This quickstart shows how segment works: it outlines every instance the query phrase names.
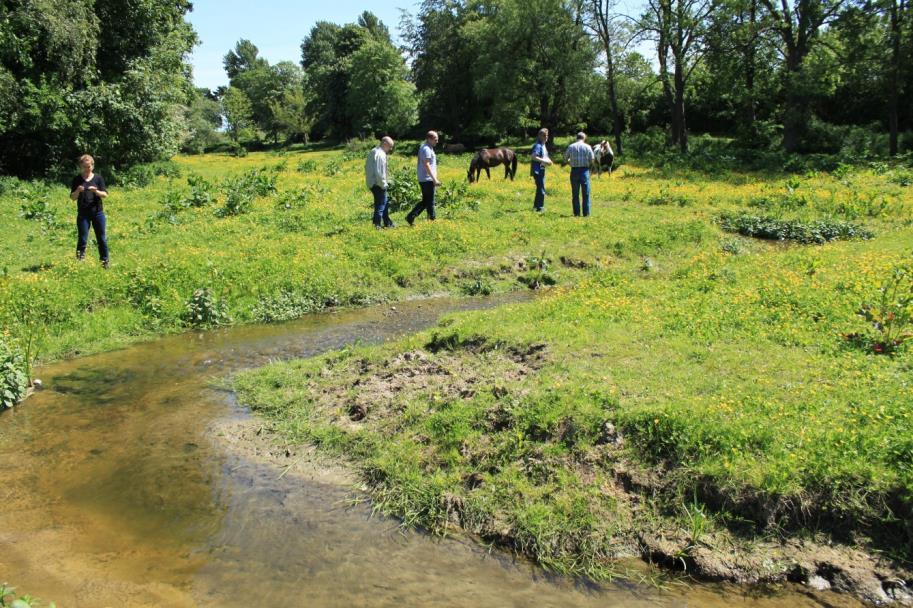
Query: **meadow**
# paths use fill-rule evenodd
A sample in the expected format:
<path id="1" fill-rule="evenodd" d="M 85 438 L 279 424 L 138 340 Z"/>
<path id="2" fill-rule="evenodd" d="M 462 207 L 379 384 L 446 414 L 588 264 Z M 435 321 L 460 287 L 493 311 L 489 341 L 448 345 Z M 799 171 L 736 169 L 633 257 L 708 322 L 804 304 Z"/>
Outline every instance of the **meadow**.
<path id="1" fill-rule="evenodd" d="M 611 558 L 634 552 L 723 578 L 778 581 L 793 571 L 798 552 L 772 559 L 769 544 L 789 539 L 862 548 L 902 571 L 913 557 L 913 380 L 908 336 L 913 308 L 913 192 L 910 167 L 877 162 L 789 172 L 739 170 L 716 157 L 684 163 L 643 158 L 593 181 L 593 217 L 573 218 L 566 167 L 550 171 L 545 214 L 531 213 L 533 185 L 523 164 L 514 183 L 500 177 L 463 187 L 469 155 L 439 157 L 446 200 L 433 224 L 421 217 L 411 229 L 398 211 L 395 230 L 373 230 L 369 194 L 363 186 L 363 150 L 327 150 L 179 157 L 143 188 L 112 187 L 108 208 L 112 269 L 73 257 L 72 209 L 65 189 L 3 181 L 0 315 L 9 343 L 37 345 L 40 361 L 108 349 L 164 333 L 250 322 L 277 322 L 337 306 L 358 306 L 443 293 L 471 295 L 536 288 L 532 302 L 448 317 L 432 330 L 387 345 L 350 348 L 311 360 L 279 363 L 237 377 L 238 394 L 288 441 L 315 442 L 361 468 L 378 508 L 435 531 L 460 527 L 490 542 L 506 544 L 556 570 L 597 575 L 611 574 Z M 390 164 L 404 171 L 415 163 L 411 146 L 400 146 Z"/>

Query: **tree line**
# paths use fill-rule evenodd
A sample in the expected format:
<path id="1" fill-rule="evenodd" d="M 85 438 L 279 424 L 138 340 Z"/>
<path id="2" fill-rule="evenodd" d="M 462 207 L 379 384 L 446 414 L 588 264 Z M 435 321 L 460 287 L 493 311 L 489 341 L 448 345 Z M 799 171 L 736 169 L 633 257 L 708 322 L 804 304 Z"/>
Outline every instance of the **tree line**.
<path id="1" fill-rule="evenodd" d="M 47 174 L 88 149 L 105 164 L 128 165 L 168 156 L 178 150 L 201 152 L 228 137 L 234 146 L 380 135 L 410 136 L 435 127 L 449 140 L 476 146 L 531 134 L 543 124 L 558 133 L 581 129 L 612 134 L 618 152 L 623 152 L 628 134 L 649 132 L 668 146 L 687 152 L 690 132 L 730 135 L 749 148 L 781 147 L 790 152 L 837 151 L 849 139 L 875 153 L 894 154 L 913 148 L 913 27 L 908 0 L 646 0 L 638 14 L 625 14 L 614 0 L 424 0 L 399 23 L 401 47 L 393 41 L 388 26 L 368 11 L 347 25 L 319 21 L 303 37 L 300 56 L 271 65 L 251 42 L 242 38 L 223 58 L 229 85 L 218 90 L 194 89 L 187 57 L 197 38 L 185 18 L 192 5 L 188 0 L 2 0 L 0 8 L 0 171 L 20 175 Z"/>

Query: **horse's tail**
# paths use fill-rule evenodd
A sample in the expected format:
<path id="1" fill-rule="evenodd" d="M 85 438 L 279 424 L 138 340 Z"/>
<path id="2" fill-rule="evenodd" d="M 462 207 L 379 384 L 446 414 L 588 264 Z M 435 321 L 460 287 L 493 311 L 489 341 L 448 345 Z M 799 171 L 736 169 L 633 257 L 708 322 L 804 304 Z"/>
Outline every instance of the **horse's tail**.
<path id="1" fill-rule="evenodd" d="M 516 175 L 518 164 L 518 157 L 515 151 L 512 155 L 511 164 L 511 179 L 513 179 Z"/>

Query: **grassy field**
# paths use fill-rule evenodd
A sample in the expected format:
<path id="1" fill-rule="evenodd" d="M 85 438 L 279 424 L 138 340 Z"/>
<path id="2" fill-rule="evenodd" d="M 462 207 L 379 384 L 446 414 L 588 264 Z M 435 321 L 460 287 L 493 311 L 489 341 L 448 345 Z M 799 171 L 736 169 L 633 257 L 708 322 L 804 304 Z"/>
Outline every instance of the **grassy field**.
<path id="1" fill-rule="evenodd" d="M 178 174 L 141 189 L 113 190 L 108 206 L 112 268 L 104 273 L 95 261 L 75 262 L 66 190 L 51 190 L 50 211 L 64 223 L 19 216 L 20 194 L 4 193 L 0 316 L 15 339 L 38 332 L 44 359 L 98 350 L 198 324 L 284 320 L 330 306 L 360 305 L 440 292 L 475 294 L 542 286 L 534 302 L 450 317 L 433 330 L 385 346 L 349 349 L 315 359 L 274 365 L 238 377 L 240 396 L 289 439 L 315 442 L 350 458 L 362 468 L 380 508 L 437 531 L 455 525 L 511 546 L 560 571 L 604 573 L 606 558 L 640 548 L 689 564 L 709 548 L 746 560 L 756 544 L 791 537 L 829 539 L 883 553 L 901 565 L 913 557 L 913 364 L 903 338 L 909 328 L 911 276 L 895 270 L 913 261 L 911 169 L 878 164 L 799 174 L 770 174 L 633 162 L 593 182 L 593 217 L 572 218 L 567 168 L 550 171 L 545 215 L 531 213 L 533 186 L 522 164 L 515 182 L 494 178 L 452 195 L 434 223 L 424 221 L 380 232 L 372 229 L 361 156 L 328 149 L 321 152 L 178 158 Z M 191 179 L 223 184 L 252 169 L 263 169 L 246 187 L 275 174 L 277 192 L 257 197 L 248 211 L 226 216 L 224 195 L 188 206 Z M 469 156 L 441 156 L 441 176 L 452 185 L 464 180 Z M 757 566 L 758 578 L 784 574 L 785 562 Z M 881 290 L 894 275 L 899 293 L 880 304 Z M 392 164 L 411 167 L 415 159 L 397 156 Z M 658 552 L 658 536 L 668 540 L 673 549 Z"/>

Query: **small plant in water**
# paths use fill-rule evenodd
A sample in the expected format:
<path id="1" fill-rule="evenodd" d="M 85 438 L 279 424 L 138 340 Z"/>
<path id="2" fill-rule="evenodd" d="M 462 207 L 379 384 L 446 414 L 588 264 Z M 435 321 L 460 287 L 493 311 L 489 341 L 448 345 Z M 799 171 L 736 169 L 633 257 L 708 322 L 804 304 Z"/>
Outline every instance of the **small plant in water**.
<path id="1" fill-rule="evenodd" d="M 209 288 L 201 288 L 194 291 L 186 305 L 183 317 L 184 323 L 192 327 L 205 328 L 228 324 L 230 320 L 225 303 L 214 295 Z"/>

